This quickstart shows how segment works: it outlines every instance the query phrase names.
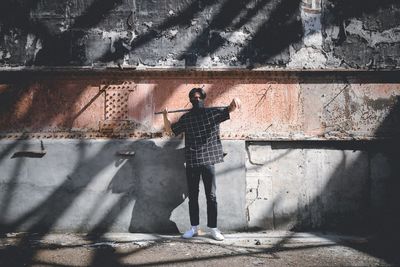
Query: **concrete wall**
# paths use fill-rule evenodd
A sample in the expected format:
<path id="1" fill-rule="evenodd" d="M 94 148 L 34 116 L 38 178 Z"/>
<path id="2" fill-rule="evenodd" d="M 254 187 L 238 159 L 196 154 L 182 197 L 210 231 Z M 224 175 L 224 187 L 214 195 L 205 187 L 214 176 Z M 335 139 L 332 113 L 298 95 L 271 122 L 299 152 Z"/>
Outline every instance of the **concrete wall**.
<path id="1" fill-rule="evenodd" d="M 228 0 L 211 1 L 207 0 L 99 0 L 21 1 L 5 0 L 0 3 L 0 68 L 28 66 L 68 66 L 142 68 L 165 67 L 184 68 L 188 67 L 203 68 L 258 68 L 357 69 L 388 69 L 399 68 L 400 37 L 398 33 L 400 5 L 396 0 L 352 0 L 348 1 L 330 0 L 248 0 L 244 1 Z"/>
<path id="2" fill-rule="evenodd" d="M 393 202 L 399 188 L 399 176 L 397 163 L 400 157 L 397 151 L 399 147 L 397 143 L 317 142 L 250 142 L 247 146 L 248 155 L 246 163 L 248 223 L 249 229 L 289 229 L 304 230 L 317 229 L 356 232 L 376 231 L 396 221 L 398 210 L 397 204 Z"/>
<path id="3" fill-rule="evenodd" d="M 178 140 L 149 139 L 133 141 L 101 140 L 58 140 L 0 141 L 0 194 L 1 204 L 0 231 L 56 232 L 85 232 L 94 233 L 111 231 L 118 232 L 182 232 L 189 226 L 187 190 L 185 178 L 183 144 Z M 385 227 L 396 225 L 398 209 L 399 171 L 398 163 L 400 159 L 398 143 L 386 142 L 325 142 L 301 141 L 249 142 L 233 141 L 223 141 L 224 151 L 228 153 L 223 164 L 217 164 L 217 189 L 219 208 L 219 227 L 226 231 L 251 230 L 259 229 L 320 230 L 355 232 L 376 231 Z M 206 216 L 204 189 L 200 186 L 201 226 L 205 228 Z M 121 152 L 135 152 L 134 156 L 123 156 Z"/>
<path id="4" fill-rule="evenodd" d="M 243 99 L 243 109 L 222 126 L 222 134 L 228 154 L 226 163 L 218 167 L 220 195 L 220 225 L 223 230 L 256 229 L 313 229 L 356 230 L 363 221 L 371 222 L 364 228 L 372 228 L 380 223 L 393 226 L 397 223 L 399 176 L 398 162 L 399 114 L 400 3 L 394 0 L 250 0 L 246 1 L 226 0 L 59 0 L 16 1 L 5 0 L 0 2 L 0 219 L 2 231 L 177 231 L 187 227 L 187 204 L 185 198 L 182 147 L 177 140 L 169 141 L 161 134 L 162 118 L 153 114 L 166 106 L 172 109 L 190 107 L 186 94 L 193 87 L 204 87 L 208 94 L 207 105 L 227 105 L 234 96 Z M 118 149 L 134 149 L 137 153 L 134 158 L 115 156 Z"/>
<path id="5" fill-rule="evenodd" d="M 26 141 L 0 142 L 0 186 L 1 212 L 0 219 L 1 231 L 25 231 L 36 232 L 58 231 L 101 232 L 105 231 L 124 232 L 172 232 L 183 231 L 190 226 L 188 214 L 187 192 L 184 163 L 183 145 L 180 140 L 144 140 L 140 141 L 94 140 L 44 140 L 41 144 L 39 140 Z M 244 142 L 225 141 L 223 150 L 228 153 L 223 164 L 219 164 L 216 169 L 218 177 L 217 182 L 218 201 L 221 208 L 219 212 L 219 224 L 222 229 L 233 230 L 241 230 L 246 228 L 245 187 L 246 187 Z M 200 201 L 201 205 L 201 226 L 206 225 L 205 200 L 202 188 Z M 122 156 L 119 152 L 135 152 L 135 156 Z"/>
<path id="6" fill-rule="evenodd" d="M 183 231 L 188 225 L 182 146 L 178 140 L 170 140 L 161 133 L 162 119 L 153 113 L 165 106 L 176 108 L 188 107 L 187 92 L 192 87 L 204 83 L 209 96 L 207 105 L 227 104 L 232 97 L 238 96 L 243 102 L 243 110 L 232 114 L 231 120 L 222 124 L 222 135 L 228 156 L 225 163 L 218 166 L 218 179 L 221 230 L 263 229 L 320 229 L 350 231 L 374 229 L 377 224 L 394 225 L 398 208 L 399 170 L 397 164 L 399 157 L 399 72 L 328 72 L 286 73 L 262 72 L 258 73 L 234 72 L 145 72 L 111 73 L 65 72 L 35 72 L 13 71 L 0 74 L 0 219 L 2 231 L 73 231 L 94 232 L 113 231 L 170 232 Z M 136 154 L 134 158 L 115 155 L 120 150 L 134 150 Z M 204 204 L 201 213 L 205 222 Z M 107 108 L 114 103 L 118 108 Z M 170 118 L 175 121 L 179 114 Z"/>

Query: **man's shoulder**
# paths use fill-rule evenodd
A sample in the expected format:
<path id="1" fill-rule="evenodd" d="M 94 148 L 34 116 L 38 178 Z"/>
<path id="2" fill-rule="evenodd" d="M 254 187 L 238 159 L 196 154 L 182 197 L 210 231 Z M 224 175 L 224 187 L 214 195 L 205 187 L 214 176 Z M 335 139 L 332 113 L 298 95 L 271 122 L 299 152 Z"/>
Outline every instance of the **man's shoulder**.
<path id="1" fill-rule="evenodd" d="M 205 108 L 202 112 L 196 113 L 192 111 L 190 111 L 184 114 L 180 117 L 180 120 L 186 120 L 197 119 L 195 120 L 202 119 L 206 119 L 204 118 L 215 116 L 215 114 L 219 114 L 225 111 L 222 109 L 209 108 Z"/>
<path id="2" fill-rule="evenodd" d="M 227 112 L 227 108 L 211 108 L 208 110 L 208 114 L 211 115 L 219 114 L 223 114 Z"/>
<path id="3" fill-rule="evenodd" d="M 190 113 L 191 113 L 190 111 L 186 113 L 185 113 L 179 117 L 178 122 L 184 123 L 188 121 L 189 120 L 191 120 L 191 116 L 192 117 Z"/>
<path id="4" fill-rule="evenodd" d="M 187 112 L 183 114 L 180 118 L 180 120 L 182 120 L 186 119 L 190 116 L 190 112 Z"/>

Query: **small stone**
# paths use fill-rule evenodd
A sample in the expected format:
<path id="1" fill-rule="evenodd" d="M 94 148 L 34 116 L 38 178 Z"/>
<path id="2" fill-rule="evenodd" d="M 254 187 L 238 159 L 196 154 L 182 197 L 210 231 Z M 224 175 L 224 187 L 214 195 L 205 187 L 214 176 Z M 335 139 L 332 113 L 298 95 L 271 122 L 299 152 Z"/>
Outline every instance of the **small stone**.
<path id="1" fill-rule="evenodd" d="M 255 244 L 256 245 L 261 245 L 261 244 L 260 240 L 254 240 L 256 241 Z"/>

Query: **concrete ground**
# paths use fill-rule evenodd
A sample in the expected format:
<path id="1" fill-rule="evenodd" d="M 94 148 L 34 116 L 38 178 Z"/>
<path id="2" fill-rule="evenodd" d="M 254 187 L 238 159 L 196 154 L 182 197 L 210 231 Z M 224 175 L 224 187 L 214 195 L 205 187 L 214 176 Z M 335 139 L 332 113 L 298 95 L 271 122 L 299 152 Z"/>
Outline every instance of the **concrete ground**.
<path id="1" fill-rule="evenodd" d="M 214 241 L 204 232 L 199 236 L 190 240 L 185 240 L 176 235 L 109 233 L 101 235 L 65 234 L 37 234 L 11 233 L 4 235 L 0 238 L 0 266 L 168 266 L 303 266 L 396 266 L 400 264 L 400 259 L 394 250 L 387 250 L 370 237 L 348 236 L 317 233 L 297 233 L 281 231 L 271 232 L 239 233 L 226 234 L 224 241 Z"/>

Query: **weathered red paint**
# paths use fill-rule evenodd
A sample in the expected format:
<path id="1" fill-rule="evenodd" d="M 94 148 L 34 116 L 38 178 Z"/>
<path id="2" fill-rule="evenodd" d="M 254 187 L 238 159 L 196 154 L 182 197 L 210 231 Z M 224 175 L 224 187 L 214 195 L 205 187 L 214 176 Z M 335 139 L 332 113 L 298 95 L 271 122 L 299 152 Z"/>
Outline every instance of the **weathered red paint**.
<path id="1" fill-rule="evenodd" d="M 170 109 L 190 108 L 188 93 L 192 87 L 202 87 L 207 93 L 206 106 L 228 105 L 234 96 L 242 100 L 242 109 L 231 114 L 231 120 L 222 124 L 221 129 L 223 138 L 264 140 L 269 139 L 344 139 L 353 138 L 366 139 L 373 138 L 393 106 L 398 104 L 400 83 L 364 82 L 354 79 L 346 83 L 323 80 L 317 83 L 300 80 L 296 75 L 286 76 L 265 75 L 265 77 L 255 76 L 245 76 L 241 78 L 224 73 L 192 77 L 188 76 L 149 73 L 140 77 L 94 78 L 88 74 L 69 80 L 67 75 L 56 78 L 26 81 L 14 81 L 0 84 L 0 132 L 7 138 L 18 138 L 22 136 L 30 136 L 44 138 L 97 138 L 102 137 L 143 138 L 160 136 L 163 125 L 162 116 L 153 113 L 166 107 Z M 385 128 L 389 136 L 396 131 L 390 124 Z M 176 121 L 182 114 L 170 114 L 171 121 Z"/>

